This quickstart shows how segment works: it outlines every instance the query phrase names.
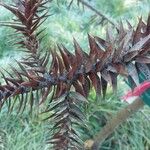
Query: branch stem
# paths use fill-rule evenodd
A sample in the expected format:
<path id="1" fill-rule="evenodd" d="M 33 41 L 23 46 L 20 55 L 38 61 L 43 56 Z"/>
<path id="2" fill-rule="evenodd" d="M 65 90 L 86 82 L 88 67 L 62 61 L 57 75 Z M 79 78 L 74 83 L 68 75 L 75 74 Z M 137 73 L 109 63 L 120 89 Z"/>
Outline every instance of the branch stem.
<path id="1" fill-rule="evenodd" d="M 134 102 L 128 105 L 128 106 L 121 110 L 109 121 L 108 122 L 103 128 L 97 135 L 95 135 L 94 139 L 92 139 L 85 141 L 84 149 L 85 148 L 87 150 L 99 150 L 100 147 L 103 142 L 115 129 L 115 128 L 121 124 L 125 121 L 133 114 L 137 111 L 144 106 L 144 102 L 139 98 L 137 98 Z"/>
<path id="2" fill-rule="evenodd" d="M 117 27 L 116 24 L 103 14 L 99 11 L 93 7 L 83 0 L 77 0 L 80 2 L 85 6 L 94 12 L 99 16 L 106 20 L 111 24 L 116 27 Z"/>

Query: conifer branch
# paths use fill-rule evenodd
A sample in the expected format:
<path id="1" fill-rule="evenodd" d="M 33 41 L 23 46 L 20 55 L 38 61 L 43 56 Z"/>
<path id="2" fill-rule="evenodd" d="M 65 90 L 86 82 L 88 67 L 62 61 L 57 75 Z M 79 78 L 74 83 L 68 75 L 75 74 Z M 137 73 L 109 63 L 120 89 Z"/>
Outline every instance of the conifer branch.
<path id="1" fill-rule="evenodd" d="M 39 104 L 43 103 L 48 100 L 48 105 L 46 111 L 52 111 L 52 115 L 48 117 L 53 123 L 53 133 L 48 143 L 53 144 L 53 148 L 57 150 L 60 149 L 64 150 L 69 149 L 74 149 L 78 150 L 83 148 L 82 141 L 78 133 L 74 127 L 74 124 L 82 125 L 84 121 L 84 115 L 80 108 L 81 102 L 86 102 L 85 98 L 87 98 L 91 88 L 93 86 L 97 95 L 101 95 L 105 96 L 108 84 L 112 85 L 114 91 L 117 91 L 117 76 L 122 75 L 128 78 L 131 84 L 135 85 L 139 83 L 139 79 L 143 79 L 139 73 L 144 74 L 144 80 L 150 79 L 150 66 L 148 65 L 150 62 L 149 55 L 150 47 L 150 15 L 146 24 L 140 19 L 138 24 L 136 30 L 128 23 L 128 28 L 124 28 L 123 24 L 120 24 L 117 35 L 113 37 L 113 32 L 108 30 L 106 34 L 106 38 L 105 40 L 99 37 L 92 36 L 88 35 L 90 51 L 89 54 L 83 51 L 78 43 L 74 38 L 74 45 L 75 53 L 73 54 L 63 46 L 58 46 L 58 50 L 52 50 L 41 55 L 40 50 L 40 42 L 41 40 L 40 35 L 43 30 L 37 32 L 39 27 L 48 16 L 46 5 L 49 0 L 19 0 L 22 6 L 20 7 L 11 5 L 11 7 L 1 2 L 0 4 L 14 14 L 16 17 L 15 21 L 2 23 L 4 25 L 15 29 L 17 34 L 22 37 L 17 42 L 29 56 L 17 63 L 20 69 L 21 70 L 12 67 L 13 74 L 7 71 L 8 75 L 7 77 L 1 72 L 2 76 L 6 83 L 0 86 L 0 99 L 1 107 L 10 98 L 17 96 L 19 97 L 19 109 L 26 107 L 27 96 L 23 95 L 30 93 L 30 104 L 32 108 L 35 99 L 34 96 L 40 101 Z M 52 101 L 48 99 L 51 92 L 52 92 Z M 14 100 L 11 98 L 10 102 Z M 8 105 L 11 107 L 12 103 Z M 89 5 L 85 5 L 89 8 Z"/>

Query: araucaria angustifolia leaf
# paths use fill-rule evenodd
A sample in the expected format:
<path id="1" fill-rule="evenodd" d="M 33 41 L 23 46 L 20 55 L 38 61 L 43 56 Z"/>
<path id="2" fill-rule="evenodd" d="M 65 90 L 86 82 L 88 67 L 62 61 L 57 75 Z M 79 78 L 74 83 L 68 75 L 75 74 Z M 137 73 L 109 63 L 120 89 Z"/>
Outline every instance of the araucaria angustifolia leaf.
<path id="1" fill-rule="evenodd" d="M 71 149 L 79 150 L 83 149 L 83 142 L 76 128 L 81 125 L 86 125 L 86 118 L 82 110 L 87 102 L 87 98 L 91 88 L 94 87 L 97 95 L 105 97 L 108 84 L 110 84 L 116 93 L 117 87 L 117 78 L 119 74 L 131 80 L 131 84 L 136 86 L 139 82 L 139 72 L 143 72 L 146 79 L 149 79 L 149 74 L 150 68 L 149 64 L 150 52 L 150 15 L 146 24 L 140 19 L 136 29 L 134 29 L 130 24 L 128 28 L 123 27 L 122 22 L 117 29 L 117 34 L 113 37 L 109 30 L 107 31 L 106 40 L 96 36 L 88 35 L 90 51 L 89 54 L 83 51 L 78 42 L 74 38 L 74 44 L 75 54 L 72 53 L 63 46 L 58 45 L 57 50 L 53 49 L 49 50 L 46 52 L 41 52 L 41 44 L 42 40 L 40 36 L 44 29 L 39 31 L 39 27 L 48 17 L 47 5 L 50 0 L 19 0 L 19 6 L 18 3 L 11 6 L 1 2 L 0 5 L 4 7 L 17 17 L 11 22 L 1 22 L 1 25 L 13 28 L 20 37 L 15 44 L 19 46 L 21 50 L 27 53 L 26 57 L 19 61 L 14 62 L 19 66 L 19 70 L 11 66 L 12 73 L 7 72 L 8 75 L 1 74 L 6 84 L 0 86 L 0 102 L 1 108 L 5 103 L 9 101 L 9 111 L 13 110 L 14 104 L 19 98 L 19 112 L 22 112 L 25 108 L 28 100 L 32 111 L 37 97 L 39 105 L 48 104 L 47 108 L 45 112 L 51 111 L 52 113 L 48 118 L 53 125 L 51 134 L 48 143 L 53 145 L 53 150 L 67 150 Z M 141 66 L 144 66 L 144 72 Z"/>

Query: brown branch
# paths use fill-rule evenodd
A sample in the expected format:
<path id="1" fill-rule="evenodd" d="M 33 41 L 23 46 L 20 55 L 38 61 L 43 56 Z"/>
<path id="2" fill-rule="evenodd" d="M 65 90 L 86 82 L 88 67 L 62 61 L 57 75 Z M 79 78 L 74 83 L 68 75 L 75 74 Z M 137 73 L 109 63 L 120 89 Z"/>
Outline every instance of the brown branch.
<path id="1" fill-rule="evenodd" d="M 85 142 L 84 146 L 86 150 L 99 150 L 100 147 L 102 143 L 115 129 L 115 128 L 125 121 L 133 114 L 137 111 L 144 106 L 144 102 L 139 98 L 137 98 L 134 102 L 130 104 L 126 107 L 118 112 L 115 117 L 112 118 L 104 127 L 97 135 L 95 135 L 94 139 L 92 139 L 85 141 Z"/>
<path id="2" fill-rule="evenodd" d="M 93 7 L 83 0 L 78 0 L 78 1 L 88 8 L 94 12 L 99 16 L 103 18 L 105 20 L 106 20 L 111 24 L 117 28 L 117 25 L 107 17 L 102 13 Z"/>

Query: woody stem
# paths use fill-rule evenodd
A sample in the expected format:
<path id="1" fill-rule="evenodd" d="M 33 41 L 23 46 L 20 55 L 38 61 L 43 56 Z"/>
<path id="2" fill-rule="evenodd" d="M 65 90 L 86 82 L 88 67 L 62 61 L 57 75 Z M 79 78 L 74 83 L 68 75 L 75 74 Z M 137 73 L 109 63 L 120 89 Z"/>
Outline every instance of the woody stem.
<path id="1" fill-rule="evenodd" d="M 144 102 L 140 99 L 142 98 L 137 98 L 134 102 L 130 104 L 121 110 L 109 121 L 108 122 L 99 133 L 97 133 L 93 139 L 85 141 L 85 145 L 84 146 L 86 150 L 99 150 L 100 147 L 103 141 L 114 131 L 116 127 L 123 123 L 125 121 L 133 114 L 137 111 L 144 106 Z"/>

